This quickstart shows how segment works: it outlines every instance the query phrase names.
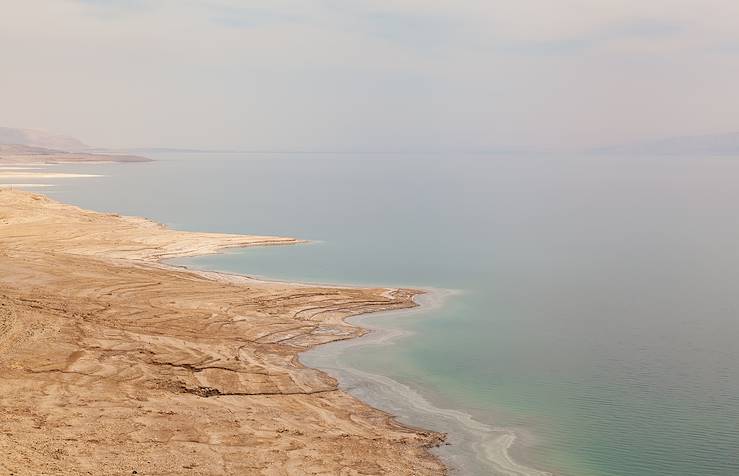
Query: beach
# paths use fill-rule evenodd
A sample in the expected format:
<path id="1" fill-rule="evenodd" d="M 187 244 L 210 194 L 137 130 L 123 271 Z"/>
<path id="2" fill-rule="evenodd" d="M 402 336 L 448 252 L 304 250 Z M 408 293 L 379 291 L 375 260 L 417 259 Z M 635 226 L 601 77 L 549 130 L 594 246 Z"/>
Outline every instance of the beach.
<path id="1" fill-rule="evenodd" d="M 428 450 L 442 443 L 443 434 L 407 427 L 338 388 L 336 379 L 300 364 L 297 354 L 323 343 L 360 336 L 365 332 L 343 320 L 359 314 L 415 307 L 416 290 L 289 284 L 186 270 L 160 263 L 164 259 L 210 253 L 233 247 L 296 244 L 299 239 L 174 231 L 146 219 L 91 212 L 24 191 L 0 190 L 0 388 L 3 431 L 0 435 L 1 470 L 14 474 L 187 474 L 445 474 L 445 465 Z"/>

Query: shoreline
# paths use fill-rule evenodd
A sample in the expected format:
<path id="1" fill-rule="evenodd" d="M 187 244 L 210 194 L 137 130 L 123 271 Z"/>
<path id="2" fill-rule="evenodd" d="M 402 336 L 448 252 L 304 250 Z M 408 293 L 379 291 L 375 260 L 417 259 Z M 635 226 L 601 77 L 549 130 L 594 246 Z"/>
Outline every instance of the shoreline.
<path id="1" fill-rule="evenodd" d="M 385 298 L 395 301 L 397 291 L 403 290 L 408 293 L 407 303 L 385 309 L 360 308 L 357 312 L 342 312 L 333 323 L 349 329 L 315 330 L 315 338 L 302 344 L 302 348 L 296 355 L 295 362 L 309 371 L 315 370 L 337 380 L 336 388 L 356 398 L 364 404 L 386 415 L 387 421 L 413 432 L 431 435 L 427 430 L 446 435 L 447 443 L 433 445 L 428 449 L 444 463 L 448 470 L 465 474 L 487 474 L 491 472 L 514 476 L 543 476 L 551 474 L 525 467 L 512 459 L 508 451 L 516 439 L 515 433 L 508 429 L 496 428 L 480 423 L 464 412 L 441 408 L 433 404 L 419 392 L 386 376 L 372 374 L 340 364 L 337 358 L 348 349 L 385 343 L 406 336 L 407 332 L 375 325 L 369 319 L 376 317 L 379 313 L 397 315 L 424 311 L 442 304 L 443 299 L 452 294 L 450 290 L 376 287 Z M 53 208 L 119 221 L 153 235 L 160 233 L 172 235 L 171 242 L 156 250 L 147 249 L 143 252 L 129 251 L 120 256 L 115 248 L 104 250 L 110 256 L 98 258 L 117 266 L 129 266 L 195 276 L 226 285 L 276 287 L 290 287 L 302 289 L 314 289 L 319 286 L 326 289 L 359 292 L 369 287 L 360 284 L 314 283 L 292 282 L 253 277 L 236 273 L 227 273 L 202 269 L 194 270 L 168 262 L 181 258 L 227 252 L 231 249 L 259 246 L 292 245 L 306 242 L 290 238 L 260 237 L 211 233 L 177 232 L 150 220 L 138 217 L 122 217 L 115 214 L 102 214 L 44 199 Z M 207 385 L 202 392 L 218 391 L 217 395 L 224 394 Z M 35 196 L 27 192 L 9 192 L 22 195 Z M 100 251 L 100 247 L 94 247 L 95 254 Z"/>
<path id="2" fill-rule="evenodd" d="M 338 388 L 376 409 L 386 413 L 390 418 L 409 429 L 421 431 L 431 430 L 445 435 L 445 441 L 430 451 L 442 460 L 451 474 L 499 474 L 509 476 L 552 476 L 552 473 L 535 469 L 514 461 L 509 451 L 518 438 L 512 429 L 494 427 L 478 421 L 464 411 L 442 408 L 432 403 L 419 391 L 384 375 L 370 373 L 338 363 L 337 359 L 349 349 L 388 343 L 413 334 L 407 331 L 375 324 L 371 321 L 378 317 L 401 316 L 420 313 L 443 306 L 446 299 L 463 291 L 423 287 L 412 287 L 414 306 L 402 309 L 367 312 L 342 318 L 342 322 L 358 330 L 358 335 L 350 335 L 318 344 L 298 354 L 298 361 L 307 368 L 321 371 L 338 381 Z M 321 241 L 292 239 L 288 241 L 266 241 L 254 244 L 226 244 L 156 256 L 154 260 L 141 262 L 148 266 L 199 275 L 206 279 L 234 284 L 256 283 L 302 287 L 318 286 L 339 289 L 381 288 L 389 291 L 406 287 L 379 283 L 342 283 L 292 280 L 259 275 L 250 275 L 228 271 L 221 271 L 189 264 L 178 264 L 177 260 L 218 254 L 222 255 L 263 246 L 311 245 Z M 145 221 L 158 226 L 163 226 L 146 218 L 126 217 Z M 473 447 L 474 451 L 458 452 L 462 447 Z"/>
<path id="3" fill-rule="evenodd" d="M 448 299 L 464 291 L 404 285 L 397 286 L 419 291 L 412 297 L 416 307 L 361 314 L 344 318 L 344 322 L 361 330 L 362 335 L 320 344 L 299 354 L 297 359 L 307 367 L 320 370 L 338 381 L 339 388 L 369 405 L 386 413 L 400 423 L 411 428 L 432 430 L 446 434 L 445 442 L 432 450 L 447 466 L 451 474 L 498 474 L 508 476 L 553 476 L 551 472 L 539 470 L 514 460 L 510 451 L 519 437 L 513 429 L 496 427 L 480 422 L 466 412 L 437 406 L 424 396 L 422 391 L 384 375 L 366 372 L 339 361 L 342 355 L 353 349 L 376 346 L 412 336 L 414 332 L 375 323 L 378 317 L 399 317 L 418 314 L 442 307 Z M 302 286 L 322 286 L 354 288 L 383 285 L 362 283 L 308 282 L 258 275 L 246 275 L 229 271 L 220 271 L 191 264 L 163 263 L 169 266 L 180 267 L 214 279 L 238 280 L 243 279 L 272 283 L 281 283 Z M 215 253 L 239 252 L 240 248 L 226 248 Z M 293 244 L 303 245 L 317 242 L 307 240 Z"/>
<path id="4" fill-rule="evenodd" d="M 432 450 L 446 463 L 452 474 L 499 474 L 509 476 L 551 476 L 552 473 L 535 469 L 514 461 L 509 451 L 516 441 L 518 435 L 511 429 L 494 427 L 480 422 L 461 410 L 442 408 L 432 403 L 420 391 L 387 376 L 363 371 L 340 361 L 342 355 L 353 349 L 381 345 L 412 336 L 412 332 L 370 322 L 378 317 L 397 317 L 424 312 L 444 305 L 444 300 L 460 292 L 455 290 L 423 289 L 424 293 L 416 296 L 414 300 L 419 307 L 348 317 L 346 321 L 367 331 L 363 336 L 321 345 L 300 354 L 300 359 L 305 365 L 327 373 L 338 380 L 340 388 L 363 401 L 392 415 L 402 424 L 445 432 L 447 437 L 444 444 Z"/>
<path id="5" fill-rule="evenodd" d="M 496 427 L 479 421 L 464 411 L 440 407 L 424 396 L 422 391 L 384 375 L 366 372 L 339 362 L 342 355 L 353 349 L 381 345 L 412 336 L 412 332 L 375 323 L 378 317 L 401 317 L 419 314 L 444 306 L 446 300 L 465 292 L 457 290 L 410 286 L 419 292 L 412 298 L 417 307 L 361 314 L 344 318 L 344 322 L 361 330 L 362 335 L 320 344 L 299 354 L 297 359 L 307 367 L 317 369 L 339 381 L 339 388 L 371 406 L 385 412 L 400 423 L 411 428 L 431 430 L 446 434 L 445 442 L 431 451 L 443 460 L 451 474 L 496 474 L 508 476 L 553 476 L 551 472 L 539 470 L 514 459 L 511 451 L 519 437 L 513 429 Z M 247 275 L 236 272 L 216 270 L 195 264 L 164 263 L 169 266 L 179 267 L 216 279 L 236 280 L 243 279 L 272 283 L 282 283 L 300 286 L 328 286 L 352 289 L 370 286 L 384 288 L 407 287 L 407 285 L 393 285 L 378 283 L 303 281 L 259 275 Z M 216 254 L 237 253 L 244 248 L 225 248 Z M 317 243 L 309 239 L 297 245 Z M 173 261 L 192 256 L 172 257 Z M 475 448 L 469 451 L 461 448 Z"/>
<path id="6" fill-rule="evenodd" d="M 344 473 L 447 474 L 447 469 L 429 449 L 442 443 L 444 435 L 401 425 L 395 418 L 343 392 L 329 375 L 301 364 L 297 354 L 324 343 L 359 336 L 365 331 L 343 321 L 348 316 L 417 306 L 411 299 L 418 291 L 408 289 L 336 287 L 258 281 L 247 277 L 219 279 L 162 263 L 167 258 L 217 252 L 232 247 L 298 243 L 296 239 L 176 231 L 142 218 L 92 212 L 28 192 L 0 190 L 0 356 L 0 389 L 7 432 L 0 434 L 0 449 L 6 456 L 0 469 L 18 474 L 106 472 L 110 474 L 152 473 L 173 474 L 198 467 L 198 474 L 261 474 L 269 468 L 282 468 L 278 474 Z"/>

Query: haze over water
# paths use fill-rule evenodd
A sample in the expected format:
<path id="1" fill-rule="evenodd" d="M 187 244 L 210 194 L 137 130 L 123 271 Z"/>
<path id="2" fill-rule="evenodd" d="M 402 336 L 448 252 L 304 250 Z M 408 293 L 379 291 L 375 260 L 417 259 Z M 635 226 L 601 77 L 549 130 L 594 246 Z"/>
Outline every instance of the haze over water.
<path id="1" fill-rule="evenodd" d="M 464 410 L 484 422 L 518 429 L 526 446 L 516 448 L 514 454 L 542 469 L 570 475 L 739 475 L 739 220 L 739 163 L 732 159 L 660 157 L 569 157 L 454 155 L 191 154 L 157 156 L 157 163 L 134 165 L 67 166 L 63 169 L 107 175 L 101 178 L 58 183 L 51 196 L 91 209 L 145 216 L 181 229 L 295 236 L 318 241 L 310 245 L 245 250 L 195 259 L 193 265 L 279 279 L 447 288 L 462 291 L 439 309 L 400 319 L 397 324 L 415 334 L 381 348 L 368 347 L 346 357 L 348 364 L 410 384 L 441 406 Z"/>

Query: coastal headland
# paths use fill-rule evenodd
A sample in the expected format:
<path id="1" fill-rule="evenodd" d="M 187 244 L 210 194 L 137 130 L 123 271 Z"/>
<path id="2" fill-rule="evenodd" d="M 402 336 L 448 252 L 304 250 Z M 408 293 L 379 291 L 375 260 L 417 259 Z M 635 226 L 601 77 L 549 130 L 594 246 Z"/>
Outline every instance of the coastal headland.
<path id="1" fill-rule="evenodd" d="M 299 239 L 174 231 L 146 219 L 91 212 L 29 192 L 0 189 L 0 454 L 0 473 L 17 475 L 46 474 L 446 474 L 446 467 L 428 450 L 444 441 L 442 434 L 410 428 L 337 388 L 337 382 L 323 372 L 300 365 L 297 354 L 323 343 L 360 336 L 364 331 L 343 321 L 347 316 L 413 307 L 416 290 L 322 286 L 260 281 L 246 277 L 197 272 L 160 263 L 166 258 L 211 253 L 230 247 L 295 244 Z"/>
<path id="2" fill-rule="evenodd" d="M 103 153 L 85 150 L 81 151 L 71 151 L 34 146 L 30 146 L 19 144 L 6 144 L 0 143 L 0 165 L 7 164 L 63 164 L 94 163 L 111 163 L 148 162 L 152 160 L 145 157 L 127 154 L 109 153 Z"/>

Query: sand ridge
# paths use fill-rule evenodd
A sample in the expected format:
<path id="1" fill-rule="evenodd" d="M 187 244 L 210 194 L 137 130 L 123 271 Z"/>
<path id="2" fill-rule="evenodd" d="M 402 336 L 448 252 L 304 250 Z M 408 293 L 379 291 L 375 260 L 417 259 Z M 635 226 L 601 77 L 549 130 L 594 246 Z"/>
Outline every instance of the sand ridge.
<path id="1" fill-rule="evenodd" d="M 297 285 L 248 279 L 224 279 L 159 264 L 161 258 L 214 252 L 224 247 L 289 244 L 299 241 L 287 238 L 179 232 L 144 219 L 92 212 L 56 202 L 35 193 L 0 189 L 0 429 L 0 471 L 15 474 L 262 474 L 445 474 L 444 465 L 427 450 L 442 441 L 443 435 L 400 426 L 389 416 L 338 390 L 336 381 L 321 372 L 300 365 L 297 353 L 325 342 L 359 336 L 364 331 L 343 322 L 345 317 L 370 312 L 413 307 L 414 290 Z"/>

